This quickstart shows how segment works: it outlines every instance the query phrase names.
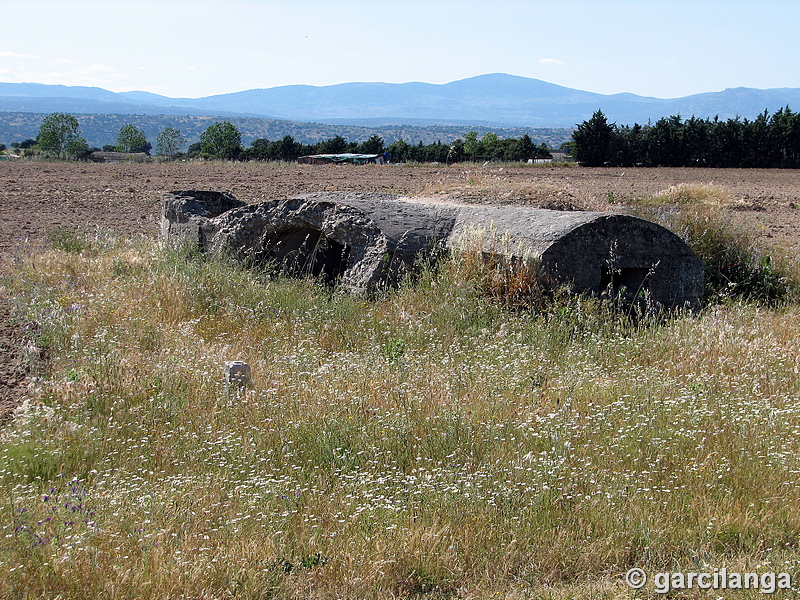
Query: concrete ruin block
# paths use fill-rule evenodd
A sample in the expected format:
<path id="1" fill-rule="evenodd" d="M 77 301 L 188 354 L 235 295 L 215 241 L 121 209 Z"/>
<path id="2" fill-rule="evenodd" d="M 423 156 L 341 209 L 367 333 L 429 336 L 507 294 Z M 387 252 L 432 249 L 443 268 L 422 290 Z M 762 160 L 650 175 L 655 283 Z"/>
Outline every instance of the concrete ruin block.
<path id="1" fill-rule="evenodd" d="M 457 248 L 476 243 L 475 232 L 482 232 L 480 252 L 513 261 L 535 261 L 539 270 L 552 285 L 568 285 L 578 293 L 600 294 L 608 290 L 647 291 L 653 301 L 669 308 L 699 306 L 703 292 L 703 263 L 677 235 L 658 225 L 626 214 L 536 209 L 432 202 L 387 194 L 340 192 L 318 193 L 248 205 L 220 192 L 189 192 L 174 192 L 165 203 L 163 235 L 170 241 L 189 240 L 210 252 L 223 252 L 254 265 L 271 263 L 294 275 L 322 276 L 353 292 L 368 292 L 378 286 L 395 284 L 419 259 L 443 248 Z"/>
<path id="2" fill-rule="evenodd" d="M 174 244 L 185 242 L 197 245 L 202 248 L 206 246 L 206 237 L 202 226 L 212 219 L 234 208 L 247 205 L 246 203 L 237 199 L 231 194 L 227 192 L 197 190 L 171 191 L 163 203 L 162 222 L 162 238 Z"/>
<path id="3" fill-rule="evenodd" d="M 225 363 L 224 374 L 226 386 L 231 387 L 236 387 L 240 388 L 247 387 L 251 384 L 251 369 L 248 363 L 241 361 L 229 361 Z"/>
<path id="4" fill-rule="evenodd" d="M 540 271 L 555 285 L 567 285 L 579 293 L 586 292 L 595 295 L 624 288 L 631 294 L 647 291 L 653 301 L 666 307 L 698 307 L 703 300 L 704 270 L 702 262 L 676 234 L 657 224 L 625 214 L 582 211 L 556 211 L 541 209 L 521 209 L 509 211 L 504 208 L 473 206 L 466 217 L 459 219 L 451 235 L 451 242 L 468 238 L 470 230 L 490 225 L 496 236 L 486 238 L 484 252 L 505 254 L 515 258 L 536 257 Z"/>

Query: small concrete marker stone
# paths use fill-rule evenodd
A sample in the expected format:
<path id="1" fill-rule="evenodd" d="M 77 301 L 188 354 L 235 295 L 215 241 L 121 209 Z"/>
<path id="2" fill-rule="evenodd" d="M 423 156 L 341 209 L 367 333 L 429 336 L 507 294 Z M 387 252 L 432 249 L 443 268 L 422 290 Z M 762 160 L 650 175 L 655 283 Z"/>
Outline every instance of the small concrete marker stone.
<path id="1" fill-rule="evenodd" d="M 241 361 L 229 361 L 225 363 L 225 382 L 228 387 L 236 387 L 241 388 L 249 386 L 251 382 L 251 369 L 248 363 Z"/>

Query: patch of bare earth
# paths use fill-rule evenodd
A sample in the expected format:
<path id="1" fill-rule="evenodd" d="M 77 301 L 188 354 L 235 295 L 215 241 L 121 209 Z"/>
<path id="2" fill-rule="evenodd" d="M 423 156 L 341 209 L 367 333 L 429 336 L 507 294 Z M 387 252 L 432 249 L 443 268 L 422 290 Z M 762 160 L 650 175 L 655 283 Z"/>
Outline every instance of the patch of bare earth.
<path id="1" fill-rule="evenodd" d="M 26 375 L 23 360 L 26 341 L 23 328 L 11 322 L 9 305 L 5 298 L 0 298 L 0 425 L 5 424 L 13 411 L 24 399 L 26 389 L 25 385 Z"/>
<path id="2" fill-rule="evenodd" d="M 12 253 L 41 242 L 54 230 L 61 229 L 90 235 L 98 231 L 115 231 L 122 235 L 159 235 L 161 201 L 168 191 L 179 189 L 226 190 L 249 203 L 313 192 L 334 190 L 384 192 L 465 202 L 536 206 L 567 210 L 612 210 L 631 200 L 653 196 L 676 184 L 700 184 L 717 186 L 727 191 L 733 201 L 727 210 L 731 221 L 748 229 L 760 243 L 797 251 L 800 247 L 800 170 L 641 168 L 622 169 L 480 165 L 324 165 L 208 163 L 95 164 L 84 163 L 2 162 L 0 166 L 0 262 L 5 264 Z M 0 418 L 22 398 L 25 390 L 21 359 L 24 342 L 22 327 L 10 323 L 7 301 L 0 301 Z"/>

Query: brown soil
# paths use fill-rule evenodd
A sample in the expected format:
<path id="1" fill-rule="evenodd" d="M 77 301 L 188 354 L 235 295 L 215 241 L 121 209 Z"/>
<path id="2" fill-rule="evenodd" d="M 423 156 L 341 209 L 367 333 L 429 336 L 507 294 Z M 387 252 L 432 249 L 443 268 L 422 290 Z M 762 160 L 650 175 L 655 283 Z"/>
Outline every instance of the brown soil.
<path id="1" fill-rule="evenodd" d="M 517 203 L 566 208 L 608 209 L 609 192 L 619 204 L 635 198 L 646 198 L 679 183 L 708 184 L 725 189 L 736 202 L 730 218 L 747 225 L 756 236 L 771 244 L 800 248 L 800 170 L 699 169 L 599 169 L 532 167 L 418 166 L 356 166 L 212 163 L 124 164 L 0 162 L 0 189 L 3 193 L 0 215 L 0 253 L 7 253 L 46 236 L 56 228 L 88 233 L 101 229 L 113 229 L 125 234 L 144 233 L 157 236 L 160 219 L 160 203 L 166 192 L 177 189 L 202 189 L 227 190 L 244 201 L 255 202 L 310 192 L 340 190 L 387 192 L 414 195 L 439 196 L 467 202 Z"/>
<path id="2" fill-rule="evenodd" d="M 39 244 L 58 228 L 83 234 L 112 229 L 126 235 L 158 235 L 161 202 L 166 192 L 178 189 L 228 190 L 243 201 L 254 202 L 311 192 L 339 190 L 384 192 L 445 198 L 458 201 L 532 205 L 566 209 L 610 210 L 609 198 L 618 203 L 652 196 L 676 184 L 709 184 L 726 190 L 731 197 L 730 220 L 746 227 L 762 244 L 800 250 L 800 170 L 694 169 L 598 169 L 576 168 L 418 165 L 358 166 L 212 163 L 118 164 L 18 162 L 0 162 L 0 261 L 8 263 L 11 256 L 29 246 Z M 0 416 L 24 394 L 24 375 L 20 367 L 25 337 L 20 327 L 9 323 L 7 302 L 0 302 Z"/>
<path id="3" fill-rule="evenodd" d="M 0 300 L 0 426 L 7 421 L 9 415 L 24 396 L 25 373 L 23 363 L 24 349 L 26 340 L 23 327 L 11 324 L 8 304 Z"/>

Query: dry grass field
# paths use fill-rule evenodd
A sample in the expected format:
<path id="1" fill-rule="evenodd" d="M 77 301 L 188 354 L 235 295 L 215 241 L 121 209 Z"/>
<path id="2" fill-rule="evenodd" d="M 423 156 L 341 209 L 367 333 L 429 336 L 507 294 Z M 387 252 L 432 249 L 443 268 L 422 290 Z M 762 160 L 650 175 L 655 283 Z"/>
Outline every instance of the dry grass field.
<path id="1" fill-rule="evenodd" d="M 800 322 L 796 253 L 800 245 L 800 172 L 768 170 L 608 169 L 496 165 L 350 167 L 199 163 L 122 165 L 0 162 L 4 372 L 0 373 L 6 414 L 0 429 L 0 598 L 259 598 L 512 598 L 664 598 L 655 575 L 668 572 L 756 573 L 761 589 L 711 589 L 673 584 L 669 598 L 762 598 L 771 573 L 788 573 L 793 590 L 776 590 L 772 597 L 793 598 L 800 587 Z M 157 243 L 161 198 L 172 189 L 218 189 L 252 202 L 321 190 L 368 190 L 463 201 L 523 204 L 565 209 L 630 210 L 674 224 L 711 263 L 735 245 L 734 266 L 747 262 L 746 279 L 723 284 L 704 310 L 665 317 L 600 299 L 562 295 L 530 303 L 509 301 L 468 251 L 447 259 L 401 288 L 370 299 L 341 295 L 313 281 L 292 280 Z M 224 387 L 223 362 L 240 359 L 252 365 L 253 385 L 241 391 Z M 635 566 L 651 577 L 639 591 L 626 586 L 623 576 Z M 764 285 L 787 292 L 758 300 Z"/>

